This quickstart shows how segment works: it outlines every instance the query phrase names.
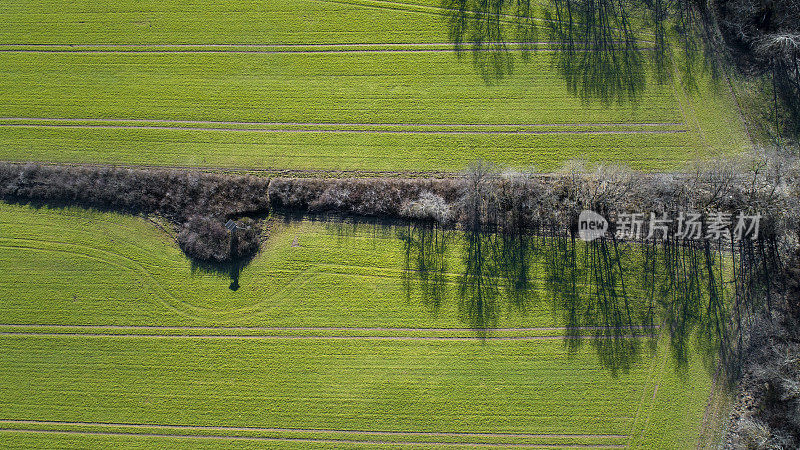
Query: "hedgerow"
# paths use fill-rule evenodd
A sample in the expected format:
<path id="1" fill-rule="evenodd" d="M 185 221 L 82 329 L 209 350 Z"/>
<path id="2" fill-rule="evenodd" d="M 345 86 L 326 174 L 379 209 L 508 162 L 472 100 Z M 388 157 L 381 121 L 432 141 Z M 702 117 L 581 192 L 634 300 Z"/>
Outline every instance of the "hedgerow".
<path id="1" fill-rule="evenodd" d="M 55 206 L 72 205 L 144 215 L 154 214 L 166 218 L 178 228 L 178 242 L 187 255 L 202 260 L 222 262 L 232 258 L 247 257 L 257 251 L 259 242 L 259 225 L 254 222 L 237 233 L 237 242 L 232 245 L 229 233 L 223 226 L 226 220 L 237 219 L 245 216 L 266 214 L 269 210 L 267 192 L 268 180 L 249 176 L 233 176 L 158 169 L 139 170 L 109 167 L 53 166 L 49 165 L 0 163 L 0 197 L 8 201 L 51 205 Z"/>

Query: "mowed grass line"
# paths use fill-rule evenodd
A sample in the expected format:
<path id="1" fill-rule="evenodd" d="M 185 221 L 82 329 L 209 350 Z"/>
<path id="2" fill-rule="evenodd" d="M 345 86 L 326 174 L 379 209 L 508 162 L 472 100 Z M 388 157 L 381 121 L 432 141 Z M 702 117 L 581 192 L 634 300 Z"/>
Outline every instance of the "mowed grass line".
<path id="1" fill-rule="evenodd" d="M 609 448 L 627 448 L 624 444 L 601 445 L 583 444 L 540 444 L 508 443 L 504 442 L 496 443 L 479 442 L 475 443 L 459 443 L 420 441 L 382 441 L 315 438 L 284 438 L 253 436 L 193 435 L 182 435 L 159 433 L 144 433 L 97 431 L 51 430 L 10 430 L 0 429 L 0 433 L 33 434 L 97 436 L 118 438 L 135 436 L 139 437 L 180 439 L 220 441 L 238 441 L 262 442 L 276 443 L 274 442 L 291 443 L 295 445 L 319 444 L 332 445 L 361 445 L 382 447 L 389 446 L 394 448 L 401 447 L 443 447 L 447 448 L 456 447 L 475 447 L 490 448 L 494 447 L 507 448 L 537 448 L 541 449 L 578 448 L 604 449 Z"/>
<path id="2" fill-rule="evenodd" d="M 398 134 L 538 134 L 596 134 L 681 133 L 690 131 L 683 123 L 586 123 L 564 124 L 532 123 L 483 124 L 469 123 L 462 124 L 448 123 L 351 123 L 247 122 L 184 120 L 113 119 L 59 118 L 44 118 L 2 117 L 0 121 L 0 127 L 40 128 L 117 129 L 167 130 L 180 131 L 188 130 L 207 131 L 263 132 L 284 133 L 300 132 L 323 133 L 375 133 Z"/>
<path id="3" fill-rule="evenodd" d="M 316 334 L 312 335 L 294 334 L 275 335 L 267 334 L 182 334 L 110 333 L 88 332 L 74 333 L 62 332 L 6 331 L 0 332 L 0 336 L 13 337 L 48 337 L 71 338 L 139 338 L 188 339 L 215 340 L 367 340 L 379 341 L 384 340 L 409 341 L 484 341 L 488 340 L 507 341 L 571 340 L 576 339 L 595 339 L 593 335 L 575 335 L 565 336 L 562 334 L 540 335 L 504 336 L 489 335 L 467 336 L 383 335 L 365 335 L 361 334 L 345 335 L 332 335 Z M 649 335 L 625 334 L 614 334 L 612 339 L 635 339 L 647 337 Z"/>

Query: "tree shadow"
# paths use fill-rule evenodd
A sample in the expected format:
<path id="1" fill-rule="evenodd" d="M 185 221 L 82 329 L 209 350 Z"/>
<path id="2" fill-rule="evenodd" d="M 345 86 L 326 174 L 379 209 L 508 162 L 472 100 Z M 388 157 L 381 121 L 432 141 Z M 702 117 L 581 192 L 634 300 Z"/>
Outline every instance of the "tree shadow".
<path id="1" fill-rule="evenodd" d="M 571 354 L 577 352 L 587 340 L 591 342 L 602 364 L 614 375 L 627 372 L 640 360 L 645 341 L 652 338 L 654 328 L 653 317 L 646 297 L 641 295 L 628 278 L 630 274 L 628 268 L 632 255 L 630 249 L 612 240 L 602 238 L 588 243 L 579 241 L 573 236 L 554 236 L 549 239 L 550 244 L 545 252 L 545 279 L 548 293 L 553 300 L 553 308 L 557 315 L 561 315 L 565 328 L 565 344 Z"/>
<path id="2" fill-rule="evenodd" d="M 549 39 L 557 46 L 552 55 L 553 62 L 566 84 L 569 92 L 585 101 L 598 100 L 605 104 L 615 102 L 620 103 L 637 102 L 641 97 L 646 86 L 645 60 L 638 40 L 630 22 L 624 1 L 597 0 L 593 1 L 552 0 L 552 10 L 545 10 Z"/>
<path id="3" fill-rule="evenodd" d="M 753 299 L 768 292 L 770 268 L 780 265 L 774 259 L 776 243 L 747 242 L 734 248 L 703 241 L 669 239 L 626 243 L 611 237 L 584 242 L 571 230 L 541 227 L 535 235 L 517 226 L 519 218 L 498 213 L 498 208 L 483 189 L 484 175 L 472 179 L 472 193 L 465 193 L 465 205 L 472 206 L 463 229 L 448 228 L 434 222 L 307 214 L 276 217 L 284 221 L 313 220 L 325 223 L 329 232 L 342 238 L 340 245 L 357 236 L 397 239 L 403 255 L 402 280 L 407 302 L 417 298 L 436 318 L 452 300 L 460 321 L 481 336 L 488 336 L 504 315 L 524 315 L 541 305 L 543 297 L 548 299 L 558 323 L 564 327 L 564 345 L 572 356 L 589 344 L 597 355 L 599 364 L 615 376 L 628 372 L 661 349 L 667 349 L 678 371 L 687 371 L 693 358 L 700 358 L 714 374 L 721 363 L 726 371 L 735 371 L 740 357 L 742 323 L 757 307 Z M 216 270 L 234 279 L 235 266 Z M 494 217 L 495 225 L 487 225 L 486 217 Z"/>
<path id="4" fill-rule="evenodd" d="M 727 348 L 733 348 L 731 323 L 736 303 L 730 284 L 731 274 L 723 249 L 705 243 L 680 241 L 624 243 L 611 238 L 584 242 L 568 234 L 551 233 L 537 236 L 466 230 L 442 230 L 432 224 L 407 224 L 396 232 L 402 243 L 405 257 L 404 284 L 408 299 L 412 291 L 420 291 L 423 301 L 436 315 L 448 298 L 448 253 L 450 248 L 460 249 L 461 271 L 456 277 L 457 309 L 461 321 L 484 337 L 497 327 L 502 313 L 522 315 L 540 303 L 542 296 L 550 299 L 553 312 L 564 327 L 564 342 L 570 354 L 577 354 L 585 344 L 591 345 L 603 366 L 614 375 L 630 372 L 646 356 L 656 354 L 659 339 L 667 338 L 667 346 L 679 370 L 686 370 L 692 357 L 713 362 Z M 733 360 L 729 351 L 723 358 Z M 452 247 L 461 238 L 463 245 Z"/>
<path id="5" fill-rule="evenodd" d="M 404 260 L 403 281 L 407 301 L 409 301 L 412 291 L 419 290 L 422 301 L 432 312 L 434 316 L 438 316 L 439 311 L 448 294 L 448 249 L 452 239 L 451 231 L 444 229 L 435 223 L 429 222 L 410 223 L 404 226 L 398 226 L 396 235 L 403 245 Z"/>
<path id="6" fill-rule="evenodd" d="M 190 258 L 191 270 L 191 274 L 207 274 L 230 280 L 229 290 L 238 291 L 241 286 L 239 282 L 242 271 L 251 263 L 255 255 L 244 258 L 238 258 L 228 262 L 215 262 L 203 261 Z"/>
<path id="7" fill-rule="evenodd" d="M 448 35 L 456 50 L 459 58 L 467 47 L 471 52 L 475 68 L 487 84 L 492 84 L 512 74 L 514 69 L 514 56 L 506 42 L 509 28 L 513 28 L 517 43 L 523 43 L 522 48 L 527 49 L 526 45 L 535 41 L 537 28 L 533 21 L 533 9 L 528 1 L 518 2 L 515 15 L 520 19 L 512 24 L 504 11 L 505 1 L 455 0 L 441 0 L 448 24 Z"/>
<path id="8" fill-rule="evenodd" d="M 696 84 L 699 54 L 715 75 L 717 57 L 707 48 L 700 45 L 701 19 L 687 0 L 672 2 L 664 0 L 549 0 L 543 5 L 529 1 L 495 0 L 443 0 L 449 39 L 460 57 L 465 50 L 471 50 L 476 70 L 489 85 L 513 74 L 516 52 L 525 60 L 539 53 L 548 53 L 570 93 L 585 102 L 618 103 L 637 103 L 641 100 L 650 76 L 659 84 L 667 83 L 676 71 L 681 73 L 684 86 L 691 90 Z M 536 42 L 542 30 L 547 37 L 546 42 Z M 681 57 L 675 61 L 674 52 L 679 52 Z"/>
<path id="9" fill-rule="evenodd" d="M 500 290 L 497 280 L 499 269 L 494 252 L 498 236 L 493 233 L 471 230 L 465 233 L 464 251 L 464 272 L 459 276 L 458 287 L 459 296 L 458 303 L 458 309 L 462 320 L 472 328 L 484 334 L 486 330 L 496 326 L 498 317 Z"/>

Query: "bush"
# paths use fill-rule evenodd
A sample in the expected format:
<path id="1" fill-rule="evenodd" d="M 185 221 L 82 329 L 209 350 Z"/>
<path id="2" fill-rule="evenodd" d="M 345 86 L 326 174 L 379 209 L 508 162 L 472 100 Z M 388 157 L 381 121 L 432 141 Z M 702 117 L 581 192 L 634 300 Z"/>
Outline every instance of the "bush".
<path id="1" fill-rule="evenodd" d="M 460 181 L 452 179 L 437 180 L 429 179 L 294 179 L 278 178 L 272 180 L 269 187 L 269 197 L 271 206 L 275 208 L 316 213 L 327 213 L 352 214 L 366 216 L 379 216 L 387 218 L 396 218 L 405 217 L 403 211 L 408 202 L 418 200 L 423 192 L 429 192 L 443 198 L 445 202 L 452 203 L 457 201 Z"/>
<path id="2" fill-rule="evenodd" d="M 194 258 L 205 261 L 223 262 L 228 260 L 231 255 L 230 234 L 221 222 L 206 216 L 194 215 L 184 225 L 178 236 L 178 242 L 182 250 L 187 254 Z"/>
<path id="3" fill-rule="evenodd" d="M 177 239 L 180 247 L 188 256 L 202 261 L 217 262 L 224 262 L 232 260 L 247 259 L 258 252 L 260 245 L 261 228 L 258 223 L 248 218 L 239 221 L 237 230 L 232 233 L 218 220 L 206 216 L 196 215 L 191 217 L 182 227 Z"/>
<path id="4" fill-rule="evenodd" d="M 238 228 L 235 235 L 232 258 L 237 259 L 246 259 L 256 254 L 260 247 L 260 243 L 262 232 L 262 228 L 258 222 L 249 218 L 245 218 L 238 221 Z"/>
<path id="5" fill-rule="evenodd" d="M 441 196 L 425 191 L 420 196 L 417 200 L 409 201 L 405 202 L 401 210 L 401 215 L 410 218 L 424 220 L 432 220 L 443 224 L 449 221 L 451 216 L 450 206 L 446 202 Z"/>

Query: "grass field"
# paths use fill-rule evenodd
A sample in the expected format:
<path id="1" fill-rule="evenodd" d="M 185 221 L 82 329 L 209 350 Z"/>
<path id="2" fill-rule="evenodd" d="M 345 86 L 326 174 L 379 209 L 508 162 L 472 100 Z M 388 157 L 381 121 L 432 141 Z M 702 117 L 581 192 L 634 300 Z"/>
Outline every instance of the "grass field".
<path id="1" fill-rule="evenodd" d="M 465 326 L 454 305 L 444 304 L 435 316 L 414 294 L 406 298 L 402 279 L 403 247 L 393 228 L 363 227 L 344 231 L 323 223 L 301 222 L 276 227 L 263 253 L 242 271 L 239 291 L 229 291 L 227 277 L 193 269 L 168 235 L 140 218 L 75 209 L 53 210 L 0 204 L 0 352 L 0 435 L 9 447 L 257 447 L 438 447 L 477 444 L 557 448 L 584 445 L 599 448 L 684 448 L 696 446 L 712 381 L 706 368 L 696 356 L 678 370 L 665 343 L 643 353 L 628 371 L 613 375 L 601 364 L 594 348 L 588 343 L 569 353 L 561 335 L 560 320 L 547 304 L 529 308 L 525 315 L 508 309 L 502 316 L 498 328 L 483 340 Z"/>
<path id="2" fill-rule="evenodd" d="M 513 76 L 487 85 L 476 71 L 469 53 L 459 59 L 447 42 L 447 28 L 438 1 L 312 0 L 257 2 L 69 2 L 57 0 L 44 2 L 2 3 L 0 22 L 0 159 L 224 168 L 383 171 L 457 171 L 478 157 L 513 166 L 553 170 L 568 160 L 611 161 L 650 171 L 680 169 L 699 158 L 738 152 L 747 144 L 736 106 L 723 79 L 715 83 L 704 75 L 691 90 L 675 79 L 663 85 L 650 80 L 636 102 L 583 101 L 570 94 L 552 64 L 545 45 L 526 64 L 518 58 Z"/>

